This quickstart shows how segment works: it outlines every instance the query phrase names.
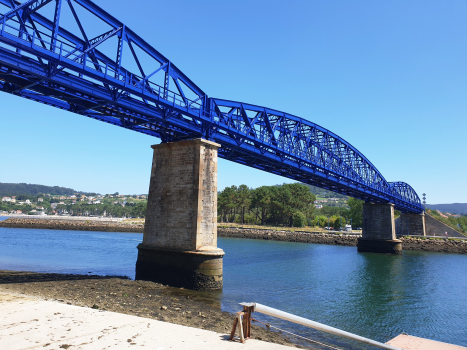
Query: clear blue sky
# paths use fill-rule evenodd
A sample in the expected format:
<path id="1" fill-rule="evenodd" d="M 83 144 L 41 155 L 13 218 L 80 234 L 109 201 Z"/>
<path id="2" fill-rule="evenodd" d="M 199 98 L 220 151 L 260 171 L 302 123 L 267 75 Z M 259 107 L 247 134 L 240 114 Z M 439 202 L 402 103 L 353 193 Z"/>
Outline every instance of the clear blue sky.
<path id="1" fill-rule="evenodd" d="M 363 153 L 379 170 L 388 181 L 405 181 L 420 194 L 427 193 L 427 203 L 467 202 L 467 21 L 467 4 L 466 0 L 434 1 L 259 1 L 212 1 L 94 0 L 102 7 L 135 31 L 175 64 L 210 96 L 262 105 L 305 118 L 334 132 L 348 141 Z M 148 189 L 152 154 L 150 146 L 160 140 L 0 92 L 0 182 L 22 182 L 71 187 L 77 190 L 105 193 L 146 193 Z M 222 160 L 219 164 L 219 189 L 232 185 L 246 184 L 252 187 L 290 182 L 286 179 Z M 98 27 L 89 21 L 88 29 L 98 31 Z"/>

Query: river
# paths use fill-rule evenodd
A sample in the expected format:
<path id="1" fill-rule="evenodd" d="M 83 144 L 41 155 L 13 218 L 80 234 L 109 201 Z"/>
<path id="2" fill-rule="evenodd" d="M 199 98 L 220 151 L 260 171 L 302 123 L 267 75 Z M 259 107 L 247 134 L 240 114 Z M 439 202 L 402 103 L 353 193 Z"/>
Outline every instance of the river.
<path id="1" fill-rule="evenodd" d="M 395 256 L 369 253 L 358 253 L 354 247 L 227 238 L 218 238 L 218 245 L 225 250 L 224 265 L 224 289 L 222 293 L 198 293 L 200 298 L 220 301 L 222 309 L 229 311 L 240 311 L 239 301 L 253 301 L 276 308 L 363 336 L 384 342 L 403 332 L 417 336 L 467 346 L 467 255 L 406 251 L 400 256 Z M 0 269 L 4 270 L 111 275 L 124 275 L 134 279 L 137 252 L 136 246 L 142 241 L 142 234 L 0 228 Z M 257 315 L 256 317 L 305 336 L 350 349 L 359 349 L 363 347 L 318 332 Z"/>

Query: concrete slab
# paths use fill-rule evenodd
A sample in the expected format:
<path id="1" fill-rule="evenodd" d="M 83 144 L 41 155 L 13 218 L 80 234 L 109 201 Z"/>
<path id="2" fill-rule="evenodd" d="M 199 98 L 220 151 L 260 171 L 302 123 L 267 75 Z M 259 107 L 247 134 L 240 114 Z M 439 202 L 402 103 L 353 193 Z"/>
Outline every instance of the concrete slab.
<path id="1" fill-rule="evenodd" d="M 240 349 L 245 350 L 253 349 L 258 350 L 283 350 L 292 349 L 291 347 L 250 339 L 244 344 L 228 341 L 228 335 L 200 329 L 188 327 L 140 317 L 74 306 L 52 301 L 47 301 L 4 293 L 0 293 L 0 349 L 16 350 L 35 349 L 68 349 L 72 350 L 121 349 L 136 349 L 142 347 L 155 350 L 178 349 L 203 350 L 207 349 L 232 350 Z"/>
<path id="2" fill-rule="evenodd" d="M 435 341 L 417 337 L 405 334 L 402 334 L 386 343 L 387 344 L 407 350 L 467 350 L 466 347 Z"/>

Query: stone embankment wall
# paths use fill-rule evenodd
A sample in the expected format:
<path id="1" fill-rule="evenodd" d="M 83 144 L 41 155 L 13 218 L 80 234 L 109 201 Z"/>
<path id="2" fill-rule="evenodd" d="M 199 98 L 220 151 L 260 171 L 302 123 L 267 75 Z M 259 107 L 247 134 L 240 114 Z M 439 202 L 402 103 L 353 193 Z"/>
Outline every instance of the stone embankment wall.
<path id="1" fill-rule="evenodd" d="M 223 228 L 218 228 L 218 236 L 223 237 L 246 238 L 281 241 L 311 243 L 337 245 L 356 246 L 359 235 L 354 235 L 323 233 L 295 232 L 282 231 L 247 229 Z M 425 239 L 401 237 L 403 250 L 411 250 L 437 252 L 467 254 L 467 240 L 459 240 L 451 239 L 447 240 L 441 239 Z"/>
<path id="2" fill-rule="evenodd" d="M 467 236 L 464 235 L 440 221 L 430 215 L 425 213 L 425 224 L 426 236 L 434 236 L 445 237 L 445 232 L 448 232 L 448 237 L 459 238 L 467 238 Z M 395 220 L 396 234 L 401 235 L 407 234 L 406 232 L 402 232 L 401 225 L 401 219 L 400 217 Z"/>
<path id="3" fill-rule="evenodd" d="M 270 240 L 290 242 L 295 242 L 336 245 L 355 246 L 360 235 L 353 235 L 325 233 L 319 233 L 280 231 L 256 229 L 218 228 L 218 237 L 225 237 Z M 130 232 L 143 233 L 144 225 L 107 223 L 99 222 L 80 222 L 68 221 L 28 219 L 13 219 L 11 218 L 4 221 L 0 221 L 0 227 L 29 228 L 67 230 L 102 231 L 111 232 Z M 447 240 L 441 239 L 430 239 L 408 238 L 402 237 L 403 250 L 412 250 L 450 253 L 467 254 L 467 240 L 461 240 L 451 239 Z"/>
<path id="4" fill-rule="evenodd" d="M 10 218 L 0 222 L 0 227 L 23 228 L 45 229 L 66 230 L 94 231 L 117 232 L 132 232 L 143 233 L 144 225 L 125 224 L 109 222 L 87 221 L 58 220 L 36 219 L 28 219 Z"/>
<path id="5" fill-rule="evenodd" d="M 447 225 L 440 221 L 430 215 L 426 214 L 425 216 L 426 224 L 426 235 L 429 236 L 444 236 L 445 232 L 448 232 L 448 236 L 451 237 L 455 237 L 466 238 L 466 236 L 453 229 Z"/>
<path id="6" fill-rule="evenodd" d="M 447 240 L 439 238 L 440 239 L 430 239 L 408 238 L 402 238 L 402 246 L 403 250 L 410 250 L 435 252 L 448 253 L 467 254 L 467 240 L 449 239 Z"/>
<path id="7" fill-rule="evenodd" d="M 350 235 L 342 234 L 320 233 L 298 232 L 268 230 L 248 229 L 224 228 L 218 228 L 218 237 L 224 237 L 243 238 L 268 240 L 292 242 L 311 243 L 336 245 L 357 246 L 357 238 L 361 237 L 361 235 Z"/>

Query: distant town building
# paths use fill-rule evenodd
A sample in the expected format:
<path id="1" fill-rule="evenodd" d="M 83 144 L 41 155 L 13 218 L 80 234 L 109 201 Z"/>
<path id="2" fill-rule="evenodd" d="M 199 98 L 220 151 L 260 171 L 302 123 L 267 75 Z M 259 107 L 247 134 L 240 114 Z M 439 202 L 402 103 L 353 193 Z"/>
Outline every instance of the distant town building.
<path id="1" fill-rule="evenodd" d="M 43 202 L 43 198 L 38 198 L 38 202 Z"/>
<path id="2" fill-rule="evenodd" d="M 4 202 L 11 202 L 11 198 L 9 197 L 3 197 L 2 200 Z"/>
<path id="3" fill-rule="evenodd" d="M 438 210 L 436 210 L 440 216 L 444 218 L 448 218 L 449 217 L 445 215 Z"/>

